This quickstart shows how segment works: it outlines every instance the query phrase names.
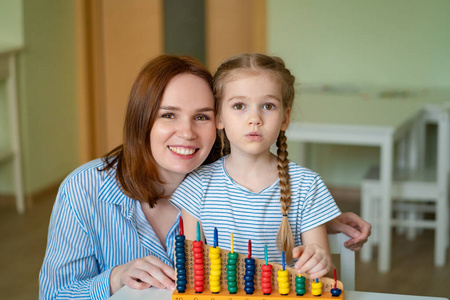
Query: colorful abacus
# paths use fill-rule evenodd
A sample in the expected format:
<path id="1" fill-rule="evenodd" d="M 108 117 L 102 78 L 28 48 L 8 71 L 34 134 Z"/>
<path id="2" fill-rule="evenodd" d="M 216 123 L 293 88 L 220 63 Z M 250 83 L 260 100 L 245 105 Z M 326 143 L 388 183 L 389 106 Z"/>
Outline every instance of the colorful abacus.
<path id="1" fill-rule="evenodd" d="M 215 236 L 214 246 L 202 245 L 203 251 L 199 252 L 199 235 L 196 242 L 185 240 L 186 257 L 193 258 L 192 253 L 203 253 L 202 274 L 201 279 L 209 276 L 210 282 L 203 280 L 202 293 L 197 292 L 200 287 L 196 284 L 201 284 L 195 272 L 196 262 L 200 255 L 191 263 L 191 259 L 186 265 L 187 286 L 184 293 L 177 290 L 173 293 L 172 300 L 242 300 L 251 299 L 260 300 L 265 299 L 269 300 L 304 299 L 313 299 L 317 300 L 328 299 L 343 299 L 343 286 L 341 282 L 330 278 L 322 277 L 320 281 L 311 279 L 306 276 L 298 276 L 297 270 L 284 265 L 268 263 L 266 252 L 266 261 L 251 257 L 251 249 L 248 256 L 232 251 L 223 250 L 218 247 L 217 230 Z M 245 269 L 244 261 L 250 257 L 254 260 L 254 289 L 253 294 L 249 295 L 245 292 L 246 283 L 244 279 Z M 280 273 L 280 277 L 274 281 L 272 276 Z M 220 262 L 227 257 L 226 264 Z M 208 260 L 207 252 L 213 257 Z M 224 288 L 227 283 L 228 289 Z M 332 295 L 331 290 L 335 290 Z"/>
<path id="2" fill-rule="evenodd" d="M 192 245 L 192 249 L 194 261 L 193 267 L 194 271 L 194 289 L 196 293 L 201 293 L 204 289 L 204 282 L 205 284 L 204 277 L 205 273 L 204 266 L 203 247 L 203 243 L 200 236 L 200 225 L 197 221 L 197 232 L 196 241 L 193 241 Z"/>
<path id="3" fill-rule="evenodd" d="M 183 221 L 180 216 L 179 223 L 179 235 L 175 237 L 175 254 L 176 258 L 177 280 L 177 284 L 176 288 L 179 293 L 185 293 L 187 283 L 186 268 L 185 244 L 185 239 L 183 227 Z"/>

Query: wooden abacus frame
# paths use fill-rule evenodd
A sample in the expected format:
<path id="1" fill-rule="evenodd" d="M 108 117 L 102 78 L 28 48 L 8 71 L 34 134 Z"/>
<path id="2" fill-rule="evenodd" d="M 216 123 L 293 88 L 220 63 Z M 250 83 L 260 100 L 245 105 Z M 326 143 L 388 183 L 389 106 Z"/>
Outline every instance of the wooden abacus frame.
<path id="1" fill-rule="evenodd" d="M 297 296 L 295 290 L 295 279 L 298 271 L 290 267 L 284 267 L 288 270 L 290 278 L 290 293 L 287 295 L 280 295 L 278 291 L 278 284 L 276 277 L 278 270 L 283 269 L 281 265 L 268 262 L 273 266 L 272 287 L 272 291 L 271 295 L 264 295 L 261 290 L 260 282 L 261 276 L 261 266 L 265 264 L 264 260 L 255 258 L 256 271 L 255 276 L 255 292 L 248 296 L 244 291 L 244 283 L 243 276 L 245 269 L 244 259 L 248 256 L 239 253 L 237 271 L 237 281 L 239 289 L 236 294 L 230 294 L 227 289 L 226 272 L 227 256 L 230 251 L 220 249 L 222 264 L 221 291 L 214 295 L 209 289 L 209 282 L 210 264 L 208 256 L 210 246 L 203 244 L 203 253 L 205 268 L 205 290 L 201 293 L 195 293 L 194 289 L 192 243 L 192 241 L 186 240 L 185 242 L 187 286 L 185 293 L 174 292 L 172 296 L 172 300 L 261 300 L 269 299 L 276 300 L 284 300 L 293 298 L 302 299 L 343 299 L 343 294 L 344 288 L 341 281 L 337 281 L 337 288 L 343 290 L 340 296 L 332 296 L 330 290 L 334 287 L 335 283 L 334 279 L 325 277 L 319 278 L 323 285 L 322 296 L 314 296 L 310 293 L 312 280 L 309 277 L 304 275 L 306 279 L 306 293 L 302 296 Z"/>

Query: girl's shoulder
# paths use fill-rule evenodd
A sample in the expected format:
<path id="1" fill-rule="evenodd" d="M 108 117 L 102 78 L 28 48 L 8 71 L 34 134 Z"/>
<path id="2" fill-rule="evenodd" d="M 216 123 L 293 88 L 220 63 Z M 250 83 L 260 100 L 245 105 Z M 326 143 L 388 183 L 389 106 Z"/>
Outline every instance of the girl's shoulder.
<path id="1" fill-rule="evenodd" d="M 212 163 L 205 165 L 203 165 L 198 168 L 190 173 L 189 176 L 193 176 L 208 177 L 212 176 L 216 174 L 223 173 L 224 167 L 224 163 L 225 157 L 223 157 Z"/>

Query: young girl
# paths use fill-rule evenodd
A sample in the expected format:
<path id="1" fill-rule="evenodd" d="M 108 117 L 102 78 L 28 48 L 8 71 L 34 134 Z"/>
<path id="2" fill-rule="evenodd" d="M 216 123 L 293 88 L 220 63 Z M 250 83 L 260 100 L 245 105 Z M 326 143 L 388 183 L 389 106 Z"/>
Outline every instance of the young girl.
<path id="1" fill-rule="evenodd" d="M 196 221 L 200 220 L 208 244 L 213 244 L 214 227 L 217 227 L 219 235 L 219 247 L 230 250 L 230 234 L 233 233 L 235 251 L 243 254 L 247 253 L 248 240 L 251 239 L 253 256 L 264 259 L 264 244 L 268 247 L 269 261 L 278 263 L 282 261 L 279 250 L 284 250 L 288 263 L 298 257 L 295 267 L 301 272 L 309 274 L 313 278 L 321 277 L 331 269 L 332 261 L 330 256 L 325 223 L 339 215 L 340 211 L 319 175 L 288 160 L 285 131 L 288 127 L 295 92 L 294 85 L 295 78 L 286 67 L 280 58 L 259 54 L 243 54 L 226 61 L 219 67 L 214 79 L 214 93 L 216 100 L 216 125 L 222 135 L 224 154 L 230 154 L 211 164 L 204 166 L 189 174 L 173 195 L 171 202 L 182 208 L 186 238 L 193 240 L 196 238 Z M 270 152 L 270 146 L 276 142 L 278 148 L 277 157 Z"/>

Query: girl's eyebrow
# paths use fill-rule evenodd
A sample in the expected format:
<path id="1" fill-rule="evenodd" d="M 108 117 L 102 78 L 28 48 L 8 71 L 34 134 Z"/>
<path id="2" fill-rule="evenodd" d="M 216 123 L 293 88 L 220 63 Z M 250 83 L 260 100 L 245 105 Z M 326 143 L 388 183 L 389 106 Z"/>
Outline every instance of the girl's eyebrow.
<path id="1" fill-rule="evenodd" d="M 160 108 L 161 110 L 176 111 L 181 111 L 181 109 L 180 107 L 172 106 L 161 106 Z M 214 108 L 210 107 L 205 107 L 195 110 L 198 112 L 205 112 L 214 111 Z"/>
<path id="2" fill-rule="evenodd" d="M 229 101 L 238 100 L 245 100 L 249 98 L 250 97 L 242 96 L 233 96 L 227 99 L 228 103 Z M 270 95 L 265 95 L 265 97 L 275 100 L 279 102 L 281 102 L 281 101 L 277 96 L 273 95 L 272 95 L 268 94 Z"/>

